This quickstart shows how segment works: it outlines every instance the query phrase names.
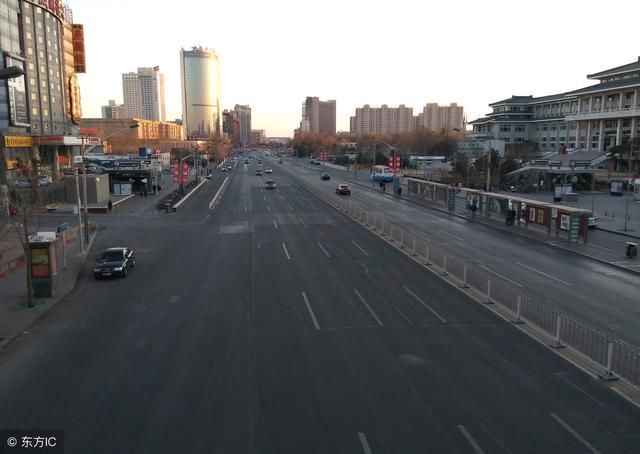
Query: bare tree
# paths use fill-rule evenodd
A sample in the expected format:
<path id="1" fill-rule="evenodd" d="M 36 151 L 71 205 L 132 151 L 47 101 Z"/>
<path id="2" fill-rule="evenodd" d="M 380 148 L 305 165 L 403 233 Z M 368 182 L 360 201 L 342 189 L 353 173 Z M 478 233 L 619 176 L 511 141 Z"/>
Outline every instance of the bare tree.
<path id="1" fill-rule="evenodd" d="M 33 230 L 29 227 L 34 210 L 39 206 L 38 181 L 38 162 L 35 158 L 27 161 L 19 160 L 16 169 L 23 178 L 21 180 L 26 187 L 17 187 L 9 191 L 9 209 L 10 215 L 7 222 L 14 231 L 19 240 L 25 254 L 26 262 L 27 303 L 28 307 L 34 307 L 34 294 L 31 270 L 32 264 L 32 259 L 31 250 L 29 246 L 29 239 L 32 233 L 36 231 L 38 226 Z"/>

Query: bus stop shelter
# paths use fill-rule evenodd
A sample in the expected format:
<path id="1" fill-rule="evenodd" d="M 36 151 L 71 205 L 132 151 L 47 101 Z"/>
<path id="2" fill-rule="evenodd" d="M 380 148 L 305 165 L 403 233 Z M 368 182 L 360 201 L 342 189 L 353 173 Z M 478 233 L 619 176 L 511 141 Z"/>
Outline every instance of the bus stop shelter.
<path id="1" fill-rule="evenodd" d="M 588 218 L 591 210 L 581 208 L 577 208 L 565 205 L 548 203 L 508 194 L 492 193 L 484 192 L 482 196 L 484 200 L 482 214 L 488 218 L 498 218 L 507 224 L 510 216 L 513 220 L 512 225 L 527 228 L 534 228 L 540 231 L 544 231 L 548 234 L 557 236 L 566 235 L 569 245 L 576 245 L 581 241 L 586 245 L 588 238 Z"/>

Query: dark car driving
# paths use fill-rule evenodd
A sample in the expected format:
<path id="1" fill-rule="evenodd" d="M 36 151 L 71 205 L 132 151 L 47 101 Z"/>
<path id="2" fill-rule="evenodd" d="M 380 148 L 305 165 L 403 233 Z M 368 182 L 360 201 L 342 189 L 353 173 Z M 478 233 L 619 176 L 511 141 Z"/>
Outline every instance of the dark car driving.
<path id="1" fill-rule="evenodd" d="M 336 194 L 345 195 L 350 195 L 351 193 L 351 188 L 346 184 L 339 184 L 336 189 Z"/>
<path id="2" fill-rule="evenodd" d="M 135 253 L 132 249 L 125 247 L 115 247 L 104 250 L 96 256 L 96 262 L 94 268 L 94 277 L 97 279 L 103 277 L 121 276 L 126 277 L 129 269 L 134 268 L 136 263 Z"/>
<path id="3" fill-rule="evenodd" d="M 330 175 L 327 173 L 322 173 L 321 176 L 321 180 L 330 180 Z"/>

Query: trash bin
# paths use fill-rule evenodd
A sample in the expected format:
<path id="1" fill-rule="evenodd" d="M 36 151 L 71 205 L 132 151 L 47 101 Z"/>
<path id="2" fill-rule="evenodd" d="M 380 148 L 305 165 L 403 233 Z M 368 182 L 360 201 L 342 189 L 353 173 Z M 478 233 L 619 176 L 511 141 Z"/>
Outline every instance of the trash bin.
<path id="1" fill-rule="evenodd" d="M 629 258 L 635 258 L 637 255 L 637 243 L 630 242 L 626 242 L 626 256 Z"/>

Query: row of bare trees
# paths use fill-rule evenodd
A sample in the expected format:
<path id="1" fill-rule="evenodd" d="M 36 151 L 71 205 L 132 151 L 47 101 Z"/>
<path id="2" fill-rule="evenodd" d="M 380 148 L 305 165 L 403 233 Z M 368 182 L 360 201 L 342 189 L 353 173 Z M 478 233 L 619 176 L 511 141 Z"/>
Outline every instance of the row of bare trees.
<path id="1" fill-rule="evenodd" d="M 409 133 L 391 134 L 373 134 L 336 136 L 327 134 L 305 133 L 298 134 L 291 140 L 291 145 L 302 153 L 314 153 L 322 149 L 332 152 L 340 152 L 345 144 L 352 143 L 357 143 L 357 151 L 370 150 L 375 146 L 384 148 L 383 143 L 391 144 L 395 149 L 412 154 L 452 157 L 457 148 L 457 144 L 462 138 L 461 133 L 455 131 L 443 132 L 436 132 L 424 129 L 420 129 Z"/>

